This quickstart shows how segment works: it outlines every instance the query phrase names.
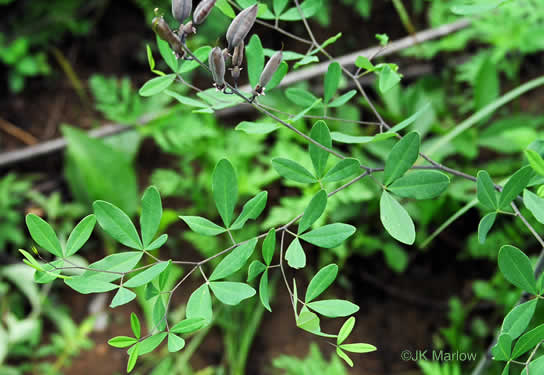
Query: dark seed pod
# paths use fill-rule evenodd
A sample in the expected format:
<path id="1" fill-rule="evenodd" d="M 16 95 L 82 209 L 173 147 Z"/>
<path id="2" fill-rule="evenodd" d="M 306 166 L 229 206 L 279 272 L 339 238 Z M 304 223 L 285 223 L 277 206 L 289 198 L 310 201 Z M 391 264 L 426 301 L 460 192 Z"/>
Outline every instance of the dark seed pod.
<path id="1" fill-rule="evenodd" d="M 262 92 L 264 88 L 270 81 L 273 76 L 277 70 L 282 61 L 283 56 L 282 51 L 278 51 L 271 57 L 265 66 L 260 76 L 258 85 L 255 90 Z"/>
<path id="2" fill-rule="evenodd" d="M 228 45 L 228 49 L 231 50 L 237 46 L 245 37 L 249 32 L 253 25 L 256 19 L 258 8 L 258 4 L 254 4 L 254 5 L 245 9 L 236 16 L 231 23 L 227 31 L 226 36 L 227 41 Z"/>
<path id="3" fill-rule="evenodd" d="M 221 91 L 225 86 L 224 78 L 225 74 L 225 62 L 223 54 L 219 47 L 214 47 L 209 56 L 209 67 L 212 73 L 216 88 Z"/>
<path id="4" fill-rule="evenodd" d="M 163 17 L 155 17 L 152 21 L 152 26 L 155 33 L 163 40 L 169 43 L 172 49 L 177 53 L 182 50 L 181 42 L 179 38 L 170 28 L 166 22 Z"/>
<path id="5" fill-rule="evenodd" d="M 242 65 L 243 64 L 244 52 L 245 44 L 243 40 L 234 48 L 234 51 L 232 57 L 232 65 L 238 67 Z"/>
<path id="6" fill-rule="evenodd" d="M 188 18 L 191 12 L 192 8 L 192 0 L 172 0 L 172 12 L 173 16 L 178 22 L 183 23 L 184 20 Z"/>
<path id="7" fill-rule="evenodd" d="M 202 0 L 198 5 L 193 13 L 193 22 L 196 26 L 197 25 L 201 24 L 207 17 L 210 13 L 214 6 L 217 0 Z"/>

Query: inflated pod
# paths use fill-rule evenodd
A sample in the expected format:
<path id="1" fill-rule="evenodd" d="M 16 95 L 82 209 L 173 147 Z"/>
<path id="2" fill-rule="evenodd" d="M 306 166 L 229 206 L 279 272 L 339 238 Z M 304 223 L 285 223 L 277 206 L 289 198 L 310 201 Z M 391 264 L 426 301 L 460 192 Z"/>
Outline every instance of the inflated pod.
<path id="1" fill-rule="evenodd" d="M 173 51 L 177 52 L 182 50 L 182 46 L 181 41 L 177 35 L 172 31 L 162 16 L 160 17 L 155 17 L 152 21 L 152 26 L 155 33 L 163 40 L 169 43 Z"/>
<path id="2" fill-rule="evenodd" d="M 214 47 L 210 53 L 209 58 L 209 67 L 212 73 L 216 88 L 220 90 L 224 88 L 225 84 L 224 78 L 225 74 L 225 60 L 222 52 L 219 47 Z"/>
<path id="3" fill-rule="evenodd" d="M 232 65 L 240 67 L 243 63 L 244 53 L 245 44 L 243 40 L 234 48 L 234 51 L 232 57 Z"/>
<path id="4" fill-rule="evenodd" d="M 189 16 L 191 12 L 192 8 L 192 0 L 172 0 L 172 12 L 173 16 L 179 23 L 183 23 L 185 19 L 187 19 Z"/>
<path id="5" fill-rule="evenodd" d="M 207 18 L 214 6 L 217 0 L 202 0 L 198 5 L 193 13 L 193 22 L 196 26 L 197 25 L 201 24 Z"/>
<path id="6" fill-rule="evenodd" d="M 229 27 L 226 34 L 226 37 L 228 45 L 228 49 L 231 50 L 237 46 L 245 37 L 249 32 L 253 25 L 256 19 L 258 8 L 258 4 L 254 4 L 253 6 L 247 8 L 242 11 L 234 18 Z"/>
<path id="7" fill-rule="evenodd" d="M 271 57 L 265 66 L 260 76 L 258 85 L 257 87 L 262 89 L 268 84 L 280 65 L 282 61 L 283 56 L 282 51 L 278 51 Z"/>

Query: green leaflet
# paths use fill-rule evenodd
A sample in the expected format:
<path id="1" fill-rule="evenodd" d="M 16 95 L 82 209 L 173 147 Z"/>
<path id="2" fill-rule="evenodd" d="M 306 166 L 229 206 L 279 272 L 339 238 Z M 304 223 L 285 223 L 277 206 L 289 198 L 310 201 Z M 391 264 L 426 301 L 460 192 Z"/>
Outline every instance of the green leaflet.
<path id="1" fill-rule="evenodd" d="M 219 263 L 210 276 L 208 280 L 212 281 L 224 278 L 232 274 L 240 269 L 247 261 L 252 254 L 254 250 L 257 243 L 257 239 L 253 238 L 247 242 L 238 246 L 233 250 Z"/>
<path id="2" fill-rule="evenodd" d="M 415 229 L 413 221 L 407 212 L 398 201 L 395 200 L 387 191 L 383 191 L 380 201 L 380 218 L 382 223 L 387 231 L 392 237 L 401 242 L 410 245 L 414 243 L 415 239 Z"/>
<path id="3" fill-rule="evenodd" d="M 247 284 L 238 282 L 233 282 L 221 281 L 219 282 L 215 281 L 208 284 L 216 297 L 222 302 L 229 305 L 235 305 L 239 304 L 243 300 L 249 298 L 255 295 L 257 291 Z"/>
<path id="4" fill-rule="evenodd" d="M 400 177 L 409 169 L 413 166 L 418 157 L 420 142 L 419 134 L 415 132 L 410 132 L 398 142 L 394 146 L 388 156 L 385 164 L 384 177 L 384 185 L 388 185 L 395 180 Z"/>

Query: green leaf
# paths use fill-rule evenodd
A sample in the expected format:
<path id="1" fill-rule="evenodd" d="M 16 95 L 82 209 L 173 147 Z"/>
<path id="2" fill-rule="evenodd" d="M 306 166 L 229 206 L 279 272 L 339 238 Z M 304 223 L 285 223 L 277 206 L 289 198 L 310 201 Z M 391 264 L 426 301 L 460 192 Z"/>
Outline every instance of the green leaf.
<path id="1" fill-rule="evenodd" d="M 103 201 L 97 201 L 93 203 L 94 214 L 95 214 L 99 224 L 107 233 L 123 245 L 136 249 L 142 249 L 142 244 L 135 227 L 130 219 L 122 210 L 110 203 Z"/>
<path id="2" fill-rule="evenodd" d="M 224 278 L 234 273 L 243 267 L 253 252 L 257 243 L 257 239 L 254 238 L 240 245 L 233 250 L 217 265 L 209 278 L 210 281 L 212 281 Z"/>
<path id="3" fill-rule="evenodd" d="M 208 108 L 208 105 L 201 101 L 188 97 L 181 95 L 173 91 L 169 90 L 165 90 L 164 93 L 169 96 L 175 99 L 182 104 L 193 107 L 200 108 Z"/>
<path id="4" fill-rule="evenodd" d="M 159 275 L 159 281 L 158 286 L 161 291 L 165 291 L 165 289 L 172 273 L 172 263 L 169 261 L 167 266 L 163 272 Z"/>
<path id="5" fill-rule="evenodd" d="M 525 154 L 531 166 L 535 172 L 542 176 L 544 176 L 544 160 L 540 155 L 539 153 L 533 150 L 530 149 L 526 149 L 528 150 L 525 150 Z"/>
<path id="6" fill-rule="evenodd" d="M 253 34 L 250 39 L 250 40 L 245 49 L 247 61 L 248 76 L 251 87 L 255 88 L 259 81 L 259 78 L 264 68 L 264 62 L 265 60 L 263 48 L 260 38 L 257 34 Z"/>
<path id="7" fill-rule="evenodd" d="M 152 284 L 154 283 L 149 283 L 146 285 L 145 292 L 145 298 L 147 301 L 160 294 L 159 290 Z"/>
<path id="8" fill-rule="evenodd" d="M 313 166 L 317 177 L 320 178 L 323 176 L 329 156 L 329 152 L 310 142 L 309 147 L 309 151 Z M 330 149 L 332 146 L 332 140 L 330 135 L 329 130 L 325 122 L 319 119 L 314 125 L 310 133 L 310 137 L 317 142 L 322 145 Z"/>
<path id="9" fill-rule="evenodd" d="M 363 343 L 355 343 L 353 344 L 346 344 L 340 345 L 340 348 L 346 351 L 352 352 L 355 353 L 365 353 L 375 351 L 378 349 L 374 346 L 369 344 Z"/>
<path id="10" fill-rule="evenodd" d="M 197 61 L 193 60 L 187 60 L 182 63 L 178 70 L 180 74 L 186 73 L 200 67 L 200 65 Z M 207 46 L 202 46 L 194 51 L 194 55 L 201 61 L 206 61 L 213 47 Z"/>
<path id="11" fill-rule="evenodd" d="M 267 134 L 276 130 L 281 127 L 276 124 L 271 123 L 251 122 L 247 121 L 243 121 L 236 126 L 235 130 L 242 131 L 248 134 Z"/>
<path id="12" fill-rule="evenodd" d="M 339 132 L 332 132 L 331 135 L 332 139 L 337 142 L 351 144 L 357 144 L 374 143 L 388 139 L 396 136 L 397 134 L 388 132 L 384 133 L 380 133 L 373 136 L 354 136 L 346 134 Z"/>
<path id="13" fill-rule="evenodd" d="M 269 266 L 273 258 L 275 250 L 276 240 L 276 236 L 275 229 L 273 228 L 269 230 L 269 231 L 263 242 L 262 249 L 262 255 L 264 260 L 267 266 L 268 265 Z"/>
<path id="14" fill-rule="evenodd" d="M 168 75 L 156 77 L 148 81 L 140 88 L 139 93 L 142 96 L 147 97 L 155 95 L 165 90 L 175 81 L 176 75 L 174 74 L 168 74 Z"/>
<path id="15" fill-rule="evenodd" d="M 266 205 L 268 194 L 266 191 L 262 191 L 255 196 L 251 199 L 244 205 L 241 213 L 235 221 L 231 227 L 234 231 L 242 228 L 249 219 L 253 220 L 257 219 L 264 209 Z"/>
<path id="16" fill-rule="evenodd" d="M 312 183 L 317 182 L 316 178 L 305 168 L 299 164 L 294 161 L 288 159 L 280 158 L 273 158 L 272 161 L 272 165 L 279 175 L 283 177 L 297 182 L 306 183 Z"/>
<path id="17" fill-rule="evenodd" d="M 495 345 L 491 351 L 493 355 L 493 359 L 499 361 L 509 361 L 511 352 L 511 347 L 513 339 L 506 333 L 502 333 L 499 337 Z"/>
<path id="18" fill-rule="evenodd" d="M 298 317 L 296 321 L 297 327 L 312 333 L 319 332 L 321 331 L 319 317 L 314 313 L 310 311 L 304 307 Z"/>
<path id="19" fill-rule="evenodd" d="M 279 66 L 275 73 L 273 75 L 269 82 L 265 87 L 266 90 L 269 91 L 278 86 L 286 75 L 288 71 L 288 64 L 284 61 L 282 61 Z"/>
<path id="20" fill-rule="evenodd" d="M 359 306 L 356 305 L 349 301 L 334 299 L 329 300 L 324 300 L 311 302 L 306 305 L 316 312 L 324 316 L 332 318 L 348 316 L 353 314 L 359 310 Z"/>
<path id="21" fill-rule="evenodd" d="M 354 365 L 353 361 L 349 358 L 347 354 L 338 347 L 336 349 L 336 354 L 343 360 L 351 367 L 355 366 Z"/>
<path id="22" fill-rule="evenodd" d="M 317 97 L 307 90 L 299 88 L 288 88 L 285 92 L 285 94 L 290 101 L 299 106 L 304 107 L 308 107 L 313 105 L 318 99 Z"/>
<path id="23" fill-rule="evenodd" d="M 215 5 L 221 12 L 231 19 L 235 17 L 236 15 L 233 9 L 227 0 L 218 0 Z"/>
<path id="24" fill-rule="evenodd" d="M 130 290 L 123 287 L 120 287 L 111 302 L 110 307 L 110 308 L 114 308 L 125 304 L 130 302 L 134 299 L 136 298 L 136 294 Z"/>
<path id="25" fill-rule="evenodd" d="M 103 281 L 99 280 L 93 280 L 91 283 L 87 280 L 80 277 L 72 277 L 74 278 L 64 280 L 65 284 L 74 290 L 82 294 L 99 293 L 109 292 L 110 291 L 118 288 L 118 285 Z"/>
<path id="26" fill-rule="evenodd" d="M 320 10 L 318 9 L 322 9 L 322 5 L 321 0 L 306 0 L 300 4 L 300 9 L 305 18 L 310 18 Z M 292 7 L 280 15 L 279 19 L 283 21 L 296 21 L 301 20 L 300 12 L 297 7 Z"/>
<path id="27" fill-rule="evenodd" d="M 167 336 L 167 332 L 163 332 L 156 334 L 145 339 L 139 343 L 140 346 L 139 350 L 139 354 L 142 355 L 148 354 L 157 348 Z M 134 346 L 128 350 L 129 354 L 133 353 L 134 349 L 133 350 Z"/>
<path id="28" fill-rule="evenodd" d="M 525 331 L 529 324 L 535 312 L 537 303 L 537 299 L 533 299 L 528 301 L 513 308 L 506 316 L 503 322 L 501 329 L 501 333 L 505 333 L 509 335 L 512 339 L 516 339 Z"/>
<path id="29" fill-rule="evenodd" d="M 333 283 L 336 278 L 338 271 L 338 266 L 335 264 L 329 264 L 319 270 L 309 283 L 306 294 L 305 301 L 306 303 L 310 302 L 316 298 L 320 295 Z"/>
<path id="30" fill-rule="evenodd" d="M 154 70 L 156 65 L 153 56 L 152 51 L 149 45 L 147 43 L 146 45 L 146 49 L 148 61 L 149 66 L 151 71 L 153 71 Z M 157 39 L 161 39 L 159 38 L 157 37 Z"/>
<path id="31" fill-rule="evenodd" d="M 392 237 L 401 242 L 410 245 L 414 243 L 415 239 L 415 228 L 412 220 L 408 213 L 400 203 L 390 195 L 387 191 L 383 191 L 380 201 L 380 218 L 382 223 L 387 231 Z"/>
<path id="32" fill-rule="evenodd" d="M 309 106 L 289 119 L 288 122 L 289 123 L 293 123 L 303 118 L 306 114 L 307 113 L 315 107 L 321 104 L 322 99 L 318 99 L 315 101 Z"/>
<path id="33" fill-rule="evenodd" d="M 182 338 L 172 333 L 168 333 L 168 351 L 172 353 L 172 352 L 176 352 L 182 349 L 185 345 L 185 340 Z"/>
<path id="34" fill-rule="evenodd" d="M 135 313 L 131 313 L 131 328 L 135 336 L 135 337 L 139 339 L 141 336 L 141 327 L 140 322 L 136 314 Z"/>
<path id="35" fill-rule="evenodd" d="M 496 193 L 494 184 L 488 172 L 484 170 L 478 172 L 477 177 L 477 197 L 480 203 L 487 208 L 496 210 L 498 207 Z"/>
<path id="36" fill-rule="evenodd" d="M 126 336 L 118 336 L 109 340 L 108 343 L 110 346 L 118 348 L 123 348 L 128 347 L 138 342 L 139 341 L 135 338 Z"/>
<path id="37" fill-rule="evenodd" d="M 499 268 L 507 280 L 521 289 L 536 295 L 538 293 L 537 289 L 536 282 L 530 260 L 523 252 L 515 247 L 508 245 L 506 245 L 501 247 L 498 258 L 498 262 Z"/>
<path id="38" fill-rule="evenodd" d="M 330 101 L 335 94 L 338 88 L 341 76 L 341 65 L 337 62 L 333 62 L 329 64 L 327 73 L 326 73 L 324 81 L 324 102 L 327 103 Z"/>
<path id="39" fill-rule="evenodd" d="M 54 231 L 50 225 L 45 221 L 36 215 L 34 214 L 28 214 L 26 217 L 26 224 L 32 238 L 38 245 L 52 254 L 62 258 L 63 252 L 59 241 Z"/>
<path id="40" fill-rule="evenodd" d="M 213 183 L 212 187 L 214 199 L 219 213 L 226 227 L 228 228 L 231 222 L 234 210 L 238 197 L 238 184 L 235 171 L 231 163 L 226 159 L 221 159 L 217 165 L 213 173 Z"/>
<path id="41" fill-rule="evenodd" d="M 284 256 L 287 261 L 289 266 L 296 269 L 304 268 L 306 264 L 306 256 L 298 238 L 295 238 L 290 244 Z"/>
<path id="42" fill-rule="evenodd" d="M 168 42 L 163 40 L 156 34 L 156 40 L 159 51 L 164 61 L 173 72 L 177 71 L 178 67 L 178 61 L 175 55 Z"/>
<path id="43" fill-rule="evenodd" d="M 379 73 L 379 89 L 382 94 L 385 93 L 395 86 L 400 82 L 401 78 L 400 74 L 391 69 L 390 65 L 385 65 Z"/>
<path id="44" fill-rule="evenodd" d="M 337 339 L 337 345 L 341 344 L 345 341 L 352 331 L 355 325 L 355 317 L 350 317 L 342 326 L 339 332 Z"/>
<path id="45" fill-rule="evenodd" d="M 152 325 L 160 331 L 164 330 L 166 327 L 166 318 L 167 320 L 165 303 L 163 299 L 159 297 L 155 301 L 153 305 L 152 316 Z"/>
<path id="46" fill-rule="evenodd" d="M 273 2 L 273 6 L 274 14 L 278 17 L 279 17 L 285 8 L 289 0 L 274 0 Z"/>
<path id="47" fill-rule="evenodd" d="M 356 228 L 350 225 L 341 223 L 336 223 L 323 226 L 306 233 L 300 236 L 301 239 L 319 247 L 326 248 L 333 248 L 338 246 L 355 232 Z"/>
<path id="48" fill-rule="evenodd" d="M 495 1 L 474 1 L 466 2 L 468 1 L 460 2 L 451 6 L 450 9 L 452 12 L 458 15 L 467 16 L 479 15 L 483 13 L 488 12 L 496 8 L 506 0 L 497 0 Z"/>
<path id="49" fill-rule="evenodd" d="M 529 166 L 525 166 L 512 175 L 505 185 L 500 195 L 499 200 L 499 208 L 503 209 L 507 208 L 514 199 L 520 194 L 530 181 L 534 174 L 533 169 Z"/>
<path id="50" fill-rule="evenodd" d="M 265 270 L 265 271 L 261 277 L 259 285 L 259 292 L 260 300 L 263 305 L 267 310 L 271 312 L 272 311 L 270 305 L 269 299 L 270 299 L 268 287 L 268 270 Z"/>
<path id="51" fill-rule="evenodd" d="M 136 176 L 131 157 L 125 152 L 106 143 L 102 140 L 89 137 L 85 132 L 79 129 L 63 126 L 61 131 L 68 143 L 66 158 L 66 171 L 67 181 L 74 199 L 91 207 L 95 200 L 105 200 L 118 207 L 130 216 L 136 212 L 138 200 L 138 186 Z"/>
<path id="52" fill-rule="evenodd" d="M 526 353 L 531 350 L 544 339 L 544 324 L 542 324 L 537 327 L 524 334 L 519 339 L 515 344 L 512 356 L 514 359 Z"/>
<path id="53" fill-rule="evenodd" d="M 192 318 L 186 319 L 181 321 L 172 327 L 169 331 L 179 334 L 188 334 L 196 331 L 207 325 L 206 319 L 200 318 Z"/>
<path id="54" fill-rule="evenodd" d="M 160 195 L 156 187 L 150 186 L 145 192 L 142 198 L 142 210 L 140 218 L 141 235 L 143 244 L 145 248 L 151 243 L 159 227 L 162 215 L 162 204 Z"/>
<path id="55" fill-rule="evenodd" d="M 395 133 L 399 132 L 416 121 L 420 116 L 428 110 L 431 109 L 431 104 L 432 103 L 428 102 L 424 105 L 412 115 L 393 127 L 387 132 L 390 133 Z"/>
<path id="56" fill-rule="evenodd" d="M 375 67 L 374 66 L 367 57 L 363 56 L 358 56 L 355 61 L 355 65 L 359 68 L 361 68 L 369 71 L 373 71 Z"/>
<path id="57" fill-rule="evenodd" d="M 388 190 L 401 197 L 408 198 L 412 198 L 420 200 L 434 198 L 438 196 L 446 190 L 450 182 L 449 177 L 443 173 L 436 171 L 428 171 L 422 170 L 409 173 L 395 180 L 388 188 Z"/>
<path id="58" fill-rule="evenodd" d="M 157 249 L 164 245 L 168 239 L 168 235 L 167 234 L 163 234 L 160 236 L 154 241 L 150 244 L 148 245 L 146 250 L 150 250 L 149 251 Z"/>
<path id="59" fill-rule="evenodd" d="M 332 102 L 328 104 L 328 107 L 334 108 L 342 106 L 348 102 L 357 94 L 357 90 L 351 90 L 333 100 Z"/>
<path id="60" fill-rule="evenodd" d="M 384 183 L 386 186 L 401 176 L 409 169 L 413 166 L 418 157 L 420 142 L 419 134 L 415 132 L 410 132 L 398 142 L 394 146 L 388 156 L 385 164 L 384 177 Z"/>
<path id="61" fill-rule="evenodd" d="M 167 268 L 170 262 L 160 262 L 145 270 L 141 272 L 123 284 L 127 287 L 136 287 L 144 285 L 153 280 Z"/>
<path id="62" fill-rule="evenodd" d="M 139 352 L 140 343 L 136 343 L 132 348 L 127 365 L 127 373 L 130 373 L 134 368 L 138 358 Z"/>
<path id="63" fill-rule="evenodd" d="M 544 223 L 544 199 L 535 194 L 528 190 L 525 190 L 523 196 L 523 200 L 526 207 L 530 210 L 533 215 L 540 223 Z"/>
<path id="64" fill-rule="evenodd" d="M 329 182 L 335 182 L 343 180 L 354 175 L 360 171 L 360 162 L 356 159 L 350 158 L 346 158 L 337 163 L 334 167 L 329 170 L 321 180 L 326 183 Z"/>
<path id="65" fill-rule="evenodd" d="M 484 244 L 486 240 L 487 236 L 493 225 L 495 221 L 497 214 L 496 212 L 491 212 L 484 216 L 481 220 L 478 226 L 478 239 L 481 244 Z"/>
<path id="66" fill-rule="evenodd" d="M 500 84 L 497 65 L 489 54 L 483 61 L 476 75 L 474 85 L 474 105 L 476 110 L 480 110 L 497 99 L 500 94 Z"/>
<path id="67" fill-rule="evenodd" d="M 222 281 L 220 282 L 210 282 L 209 284 L 211 289 L 218 300 L 225 304 L 230 305 L 237 305 L 242 301 L 255 295 L 257 291 L 247 284 L 239 282 L 234 282 Z"/>
<path id="68" fill-rule="evenodd" d="M 250 265 L 248 268 L 248 276 L 247 281 L 249 282 L 251 281 L 267 269 L 267 266 L 261 262 L 257 260 L 254 260 Z"/>
<path id="69" fill-rule="evenodd" d="M 215 236 L 222 233 L 226 232 L 225 228 L 221 227 L 207 219 L 202 217 L 196 216 L 179 216 L 190 228 L 193 231 L 200 234 L 208 236 Z"/>
<path id="70" fill-rule="evenodd" d="M 309 204 L 306 208 L 302 217 L 299 223 L 298 230 L 298 234 L 302 233 L 312 226 L 312 224 L 319 219 L 323 213 L 326 207 L 327 203 L 327 194 L 324 190 L 320 190 L 312 199 Z"/>
<path id="71" fill-rule="evenodd" d="M 118 279 L 121 277 L 121 273 L 130 271 L 137 265 L 144 253 L 140 251 L 132 251 L 113 254 L 106 257 L 101 260 L 91 264 L 88 268 L 82 275 L 72 278 L 72 280 L 79 279 L 85 280 L 89 283 L 92 283 L 96 280 L 110 282 Z"/>
<path id="72" fill-rule="evenodd" d="M 66 246 L 66 252 L 65 256 L 68 257 L 75 254 L 88 240 L 94 228 L 96 223 L 96 219 L 95 215 L 91 214 L 82 219 L 72 231 L 68 239 Z"/>
<path id="73" fill-rule="evenodd" d="M 529 366 L 524 368 L 520 375 L 527 375 L 532 374 L 530 375 L 537 374 L 542 374 L 544 371 L 544 356 L 540 356 L 529 363 Z"/>

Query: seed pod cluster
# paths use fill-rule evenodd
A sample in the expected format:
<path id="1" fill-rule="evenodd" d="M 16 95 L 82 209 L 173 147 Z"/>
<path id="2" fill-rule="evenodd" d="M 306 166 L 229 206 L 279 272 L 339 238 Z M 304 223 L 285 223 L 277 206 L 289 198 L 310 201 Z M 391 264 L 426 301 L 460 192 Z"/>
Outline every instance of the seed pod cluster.
<path id="1" fill-rule="evenodd" d="M 156 17 L 152 20 L 152 27 L 155 33 L 163 40 L 169 43 L 173 51 L 181 51 L 182 47 L 180 38 L 172 31 L 162 16 Z"/>
<path id="2" fill-rule="evenodd" d="M 255 92 L 259 95 L 263 94 L 266 86 L 268 84 L 280 65 L 282 61 L 283 56 L 282 51 L 278 51 L 271 57 L 265 66 L 260 76 L 258 85 L 255 88 Z"/>
<path id="3" fill-rule="evenodd" d="M 214 47 L 210 53 L 208 61 L 209 63 L 209 67 L 212 73 L 213 78 L 215 83 L 215 87 L 219 90 L 223 90 L 225 87 L 225 83 L 224 79 L 225 73 L 225 60 L 222 52 L 219 47 Z"/>
<path id="4" fill-rule="evenodd" d="M 179 23 L 183 23 L 185 19 L 187 19 L 189 16 L 192 10 L 192 0 L 172 0 L 172 13 L 174 17 Z"/>
<path id="5" fill-rule="evenodd" d="M 254 4 L 253 6 L 247 8 L 242 11 L 234 18 L 229 27 L 227 31 L 226 36 L 229 51 L 231 51 L 244 39 L 251 29 L 256 19 L 258 8 L 258 4 Z"/>
<path id="6" fill-rule="evenodd" d="M 201 24 L 207 18 L 214 6 L 217 0 L 202 0 L 198 5 L 193 13 L 193 22 L 196 26 L 197 25 Z"/>

